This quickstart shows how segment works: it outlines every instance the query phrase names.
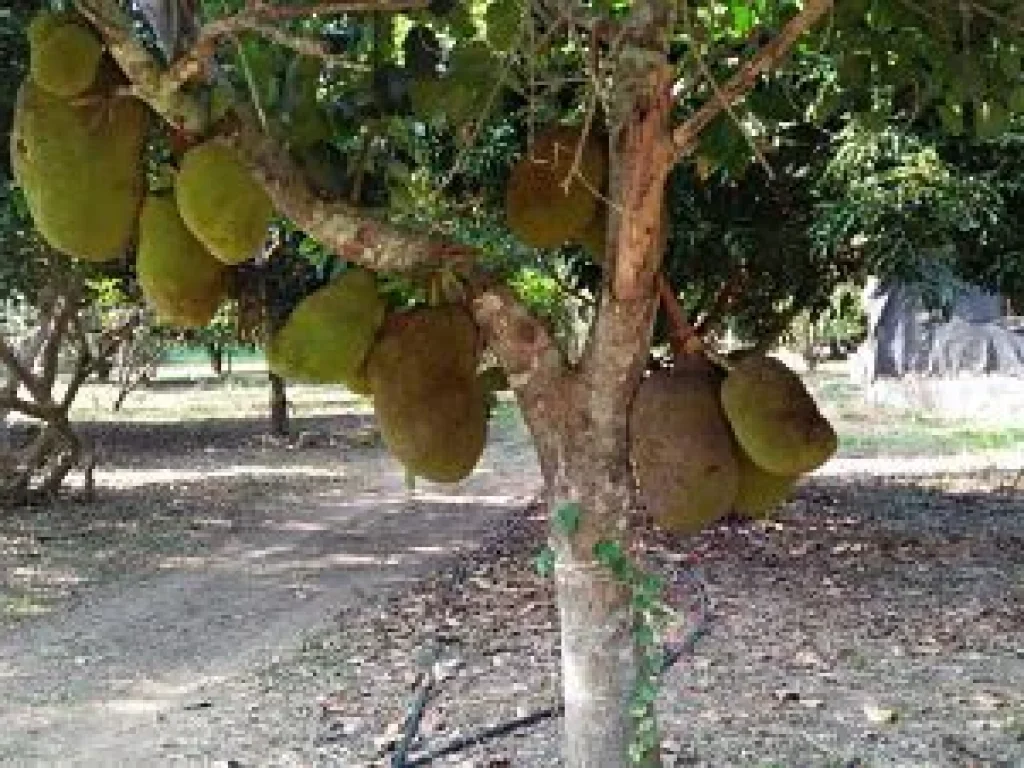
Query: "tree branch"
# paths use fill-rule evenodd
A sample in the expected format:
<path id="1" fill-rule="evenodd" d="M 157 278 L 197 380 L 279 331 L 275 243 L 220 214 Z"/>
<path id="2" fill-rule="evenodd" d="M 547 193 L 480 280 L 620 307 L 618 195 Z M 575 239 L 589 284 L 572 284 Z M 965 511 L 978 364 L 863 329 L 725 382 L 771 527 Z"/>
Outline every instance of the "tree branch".
<path id="1" fill-rule="evenodd" d="M 52 417 L 53 409 L 45 406 L 24 400 L 15 396 L 0 396 L 0 410 L 5 410 L 14 411 L 42 421 L 45 421 Z"/>
<path id="2" fill-rule="evenodd" d="M 522 397 L 530 398 L 543 389 L 552 379 L 565 373 L 566 367 L 564 356 L 546 328 L 524 307 L 508 287 L 479 283 L 474 287 L 471 308 L 477 323 L 484 332 L 491 347 L 498 356 L 509 379 L 510 386 Z"/>
<path id="3" fill-rule="evenodd" d="M 46 394 L 40 386 L 39 380 L 32 372 L 20 359 L 4 338 L 0 338 L 0 364 L 7 368 L 22 385 L 38 400 L 42 402 L 47 399 Z"/>
<path id="4" fill-rule="evenodd" d="M 131 21 L 115 0 L 75 0 L 75 7 L 95 28 L 105 41 L 113 58 L 132 84 L 132 93 L 145 102 L 174 128 L 191 133 L 202 133 L 208 125 L 210 117 L 208 106 L 192 95 L 179 90 L 181 85 L 134 36 Z"/>
<path id="5" fill-rule="evenodd" d="M 239 107 L 240 130 L 222 139 L 233 146 L 244 159 L 253 175 L 268 194 L 278 212 L 286 216 L 307 234 L 340 257 L 374 270 L 404 272 L 423 265 L 469 263 L 477 257 L 475 250 L 398 227 L 346 202 L 325 200 L 316 194 L 301 171 L 278 140 L 262 132 L 250 110 Z"/>
<path id="6" fill-rule="evenodd" d="M 671 326 L 671 346 L 675 352 L 683 352 L 688 340 L 696 334 L 695 328 L 688 322 L 684 311 L 673 288 L 664 273 L 658 273 L 658 289 L 661 303 Z"/>
<path id="7" fill-rule="evenodd" d="M 674 129 L 672 138 L 677 162 L 692 153 L 697 146 L 701 133 L 721 112 L 729 108 L 751 90 L 760 76 L 774 69 L 787 55 L 800 36 L 809 29 L 833 8 L 834 0 L 806 0 L 802 11 L 787 23 L 779 34 L 748 61 L 724 84 L 718 89 L 715 97 L 706 103 L 684 123 Z"/>

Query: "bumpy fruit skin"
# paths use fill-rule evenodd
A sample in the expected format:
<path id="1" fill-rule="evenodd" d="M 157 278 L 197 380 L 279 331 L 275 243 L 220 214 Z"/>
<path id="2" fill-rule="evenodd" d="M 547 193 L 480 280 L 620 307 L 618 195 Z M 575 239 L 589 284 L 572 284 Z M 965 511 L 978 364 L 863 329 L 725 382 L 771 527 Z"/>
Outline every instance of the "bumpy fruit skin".
<path id="1" fill-rule="evenodd" d="M 103 50 L 100 40 L 84 22 L 73 14 L 43 11 L 35 16 L 27 31 L 30 48 L 30 77 L 35 84 L 54 95 L 66 98 L 77 96 L 88 90 L 95 80 Z"/>
<path id="2" fill-rule="evenodd" d="M 139 221 L 139 239 L 136 269 L 143 294 L 162 320 L 170 324 L 185 327 L 203 327 L 211 321 L 224 295 L 224 265 L 212 257 L 190 233 L 180 218 L 173 197 L 150 195 L 144 202 Z"/>
<path id="3" fill-rule="evenodd" d="M 768 472 L 780 475 L 799 475 L 821 466 L 836 452 L 838 441 L 835 431 L 819 411 L 815 402 L 798 376 L 776 359 L 751 353 L 741 358 L 733 367 L 722 385 L 721 396 L 722 405 L 738 442 L 752 461 Z"/>
<path id="4" fill-rule="evenodd" d="M 384 442 L 393 455 L 414 475 L 437 482 L 456 482 L 469 475 L 478 462 L 486 441 L 487 411 L 485 392 L 475 373 L 477 358 L 477 332 L 472 320 L 461 307 L 442 306 L 417 309 L 389 316 L 368 359 L 366 369 Z"/>
<path id="5" fill-rule="evenodd" d="M 606 211 L 602 205 L 593 220 L 575 237 L 575 242 L 583 248 L 595 263 L 600 264 L 604 261 L 607 244 L 607 231 L 608 223 Z"/>
<path id="6" fill-rule="evenodd" d="M 259 187 L 234 150 L 217 142 L 207 142 L 191 149 L 184 155 L 175 185 L 176 199 L 181 216 L 192 233 L 216 258 L 227 264 L 238 264 L 254 256 L 264 242 L 273 211 L 272 204 L 264 190 Z"/>
<path id="7" fill-rule="evenodd" d="M 385 317 L 386 305 L 377 290 L 376 280 L 370 272 L 360 268 L 353 268 L 346 271 L 332 282 L 303 299 L 292 312 L 285 324 L 272 338 L 268 348 L 268 362 L 270 370 L 286 378 L 323 383 L 340 383 L 354 391 L 365 390 L 363 367 L 376 335 Z"/>
<path id="8" fill-rule="evenodd" d="M 86 261 L 104 261 L 118 258 L 125 250 L 133 231 L 144 190 L 142 153 L 147 117 L 146 108 L 136 99 L 100 97 L 75 106 L 26 80 L 19 93 L 11 136 L 11 153 L 14 175 L 24 192 L 29 210 L 40 234 L 54 248 Z"/>
<path id="9" fill-rule="evenodd" d="M 538 248 L 553 248 L 575 238 L 596 217 L 599 201 L 595 191 L 602 189 L 607 172 L 607 158 L 605 148 L 597 135 L 589 134 L 583 146 L 579 171 L 586 182 L 574 177 L 566 191 L 564 184 L 573 167 L 578 145 L 582 138 L 579 129 L 558 126 L 539 133 L 528 153 L 513 169 L 506 190 L 506 218 L 509 229 L 525 244 Z"/>
<path id="10" fill-rule="evenodd" d="M 650 512 L 661 525 L 678 533 L 691 534 L 700 531 L 728 512 L 735 501 L 738 485 L 738 470 L 729 428 L 720 407 L 718 393 L 719 379 L 714 371 L 702 365 L 685 365 L 676 370 L 655 372 L 641 383 L 634 402 L 631 418 L 631 454 L 640 494 Z"/>
<path id="11" fill-rule="evenodd" d="M 763 518 L 788 497 L 799 476 L 771 474 L 757 465 L 737 446 L 736 450 L 738 470 L 738 488 L 734 509 L 737 514 L 751 518 Z"/>

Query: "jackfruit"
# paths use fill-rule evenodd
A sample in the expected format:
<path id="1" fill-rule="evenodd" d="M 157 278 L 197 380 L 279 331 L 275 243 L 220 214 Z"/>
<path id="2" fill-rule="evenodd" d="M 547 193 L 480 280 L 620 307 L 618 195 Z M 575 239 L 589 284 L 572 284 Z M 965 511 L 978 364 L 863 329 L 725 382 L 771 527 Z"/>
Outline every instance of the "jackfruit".
<path id="1" fill-rule="evenodd" d="M 642 382 L 635 397 L 631 418 L 631 457 L 640 494 L 650 512 L 662 526 L 680 533 L 694 533 L 704 528 L 729 511 L 736 498 L 738 486 L 738 469 L 729 428 L 719 404 L 718 378 L 710 367 L 698 361 L 681 364 L 673 371 L 657 371 Z"/>
<path id="2" fill-rule="evenodd" d="M 150 195 L 144 202 L 139 221 L 139 238 L 136 270 L 143 294 L 162 320 L 174 325 L 186 327 L 203 327 L 211 321 L 224 295 L 225 266 L 211 256 L 191 234 L 182 221 L 172 197 Z"/>
<path id="3" fill-rule="evenodd" d="M 799 377 L 776 359 L 751 353 L 741 358 L 732 368 L 722 385 L 721 395 L 722 405 L 738 442 L 752 461 L 766 471 L 781 475 L 796 475 L 811 471 L 830 459 L 837 447 L 837 436 L 830 424 L 822 415 Z"/>
<path id="4" fill-rule="evenodd" d="M 422 308 L 390 316 L 380 334 L 367 362 L 366 368 L 383 439 L 389 450 L 413 475 L 437 482 L 455 482 L 467 476 L 479 461 L 486 440 L 487 410 L 485 393 L 476 375 L 477 335 L 475 326 L 466 311 L 456 306 Z"/>
<path id="5" fill-rule="evenodd" d="M 513 169 L 506 190 L 506 218 L 509 229 L 525 244 L 539 248 L 556 247 L 578 235 L 596 217 L 599 201 L 597 194 L 604 184 L 607 171 L 606 151 L 600 138 L 594 133 L 588 135 L 583 145 L 578 173 L 584 178 L 572 177 L 566 192 L 565 183 L 574 165 L 578 144 L 583 139 L 579 130 L 571 127 L 558 126 L 539 133 L 528 153 Z"/>
<path id="6" fill-rule="evenodd" d="M 11 135 L 11 152 L 14 175 L 22 188 L 36 228 L 51 247 L 87 261 L 105 261 L 119 257 L 126 248 L 133 231 L 144 190 L 142 154 L 148 112 L 137 99 L 99 97 L 75 106 L 27 80 L 19 92 Z"/>
<path id="7" fill-rule="evenodd" d="M 184 155 L 175 185 L 176 198 L 181 216 L 192 233 L 215 257 L 227 264 L 238 264 L 254 256 L 264 242 L 273 211 L 272 204 L 265 191 L 258 185 L 233 149 L 217 142 L 207 142 L 191 149 Z"/>
<path id="8" fill-rule="evenodd" d="M 755 518 L 764 517 L 790 494 L 798 478 L 794 475 L 780 475 L 767 472 L 756 464 L 737 446 L 736 453 L 738 469 L 738 489 L 734 507 L 735 512 L 746 517 Z"/>
<path id="9" fill-rule="evenodd" d="M 284 377 L 321 383 L 340 383 L 353 390 L 361 389 L 362 369 L 385 315 L 385 302 L 378 292 L 374 274 L 360 268 L 350 268 L 330 283 L 304 298 L 294 309 L 281 329 L 275 333 L 268 347 L 268 364 L 271 371 Z"/>
<path id="10" fill-rule="evenodd" d="M 608 222 L 606 213 L 602 204 L 597 215 L 591 221 L 577 236 L 575 240 L 589 255 L 593 261 L 599 264 L 603 263 L 607 246 L 607 234 Z"/>
<path id="11" fill-rule="evenodd" d="M 94 82 L 103 52 L 101 41 L 82 19 L 75 14 L 43 11 L 34 17 L 27 31 L 30 48 L 30 77 L 35 84 L 54 95 L 66 98 L 74 97 L 87 91 Z"/>

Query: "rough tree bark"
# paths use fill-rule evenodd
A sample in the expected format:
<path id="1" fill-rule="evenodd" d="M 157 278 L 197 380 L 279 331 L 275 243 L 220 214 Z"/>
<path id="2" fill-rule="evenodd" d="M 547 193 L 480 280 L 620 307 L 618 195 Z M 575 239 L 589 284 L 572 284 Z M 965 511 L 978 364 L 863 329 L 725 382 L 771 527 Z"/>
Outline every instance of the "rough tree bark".
<path id="1" fill-rule="evenodd" d="M 270 390 L 270 433 L 276 437 L 286 437 L 289 433 L 288 403 L 287 399 L 286 382 L 281 376 L 269 372 Z"/>
<path id="2" fill-rule="evenodd" d="M 472 250 L 403 230 L 340 201 L 324 201 L 314 193 L 279 142 L 263 132 L 254 118 L 240 109 L 238 129 L 220 138 L 237 148 L 280 212 L 339 256 L 372 269 L 401 271 L 440 262 L 466 267 L 475 318 L 505 369 L 534 440 L 552 511 L 569 501 L 583 510 L 579 527 L 570 537 L 555 535 L 556 575 L 562 632 L 567 767 L 572 768 L 619 768 L 630 763 L 627 752 L 635 731 L 628 711 L 639 663 L 632 639 L 633 618 L 627 592 L 595 559 L 594 544 L 605 539 L 625 545 L 638 508 L 629 460 L 629 409 L 647 357 L 656 304 L 655 278 L 665 246 L 664 187 L 671 166 L 694 150 L 702 131 L 718 114 L 749 92 L 761 74 L 780 62 L 800 35 L 832 8 L 833 0 L 806 0 L 802 11 L 681 126 L 669 125 L 673 83 L 666 53 L 674 6 L 666 0 L 640 0 L 623 28 L 614 69 L 614 97 L 611 106 L 608 268 L 591 334 L 579 365 L 570 368 L 546 329 L 519 304 L 507 289 L 494 285 L 472 265 Z M 171 124 L 200 134 L 206 130 L 202 109 L 180 89 L 179 74 L 164 69 L 131 37 L 130 26 L 112 0 L 77 0 L 77 5 L 104 35 L 110 50 L 140 95 Z M 659 762 L 656 749 L 640 762 L 651 767 Z"/>

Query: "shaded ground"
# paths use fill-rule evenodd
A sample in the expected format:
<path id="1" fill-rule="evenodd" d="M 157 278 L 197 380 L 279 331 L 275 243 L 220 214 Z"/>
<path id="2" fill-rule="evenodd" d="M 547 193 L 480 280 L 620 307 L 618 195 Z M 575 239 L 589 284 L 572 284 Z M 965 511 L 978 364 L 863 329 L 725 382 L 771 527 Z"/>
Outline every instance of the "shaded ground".
<path id="1" fill-rule="evenodd" d="M 520 424 L 506 408 L 496 416 L 486 463 L 470 481 L 455 489 L 423 486 L 413 495 L 380 447 L 362 402 L 314 388 L 296 390 L 296 439 L 283 443 L 263 437 L 263 387 L 244 380 L 231 386 L 166 384 L 127 402 L 127 423 L 114 423 L 105 410 L 107 393 L 95 390 L 79 414 L 104 451 L 100 502 L 0 514 L 0 764 L 161 765 L 235 760 L 238 765 L 386 765 L 426 650 L 440 643 L 440 694 L 429 706 L 417 750 L 427 749 L 486 725 L 548 707 L 558 696 L 558 643 L 549 583 L 532 573 L 531 559 L 544 537 L 543 514 L 525 509 L 536 488 L 536 474 Z M 985 470 L 985 465 L 1020 466 L 1015 438 L 996 424 L 981 432 L 1001 436 L 1000 454 L 970 453 L 971 441 L 935 442 L 962 427 L 947 422 L 911 422 L 895 431 L 893 415 L 860 409 L 838 378 L 817 381 L 839 423 L 848 460 L 809 482 L 772 524 L 712 532 L 697 542 L 662 542 L 666 560 L 696 549 L 714 606 L 710 635 L 667 676 L 660 718 L 666 734 L 666 764 L 712 766 L 1024 766 L 1024 493 L 1017 472 Z M 434 765 L 557 766 L 559 721 L 551 720 L 476 746 Z M 928 472 L 930 477 L 877 477 L 879 471 Z M 932 459 L 892 459 L 925 451 Z"/>

